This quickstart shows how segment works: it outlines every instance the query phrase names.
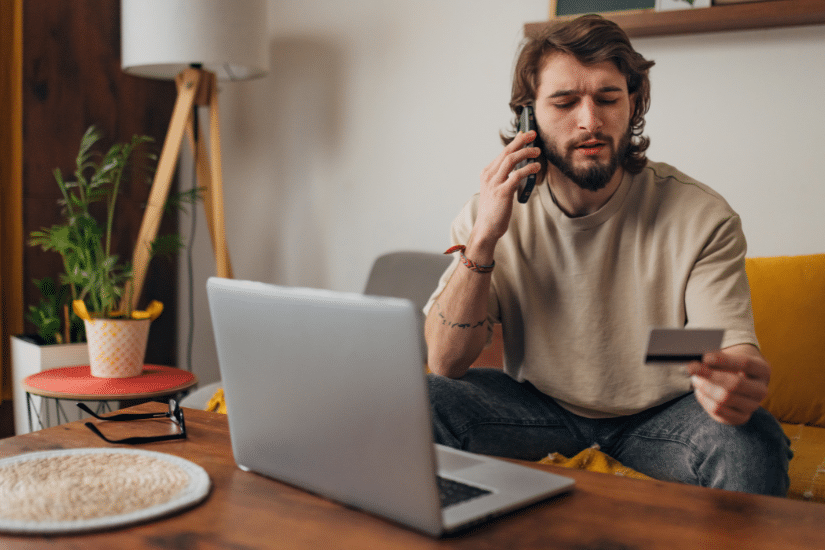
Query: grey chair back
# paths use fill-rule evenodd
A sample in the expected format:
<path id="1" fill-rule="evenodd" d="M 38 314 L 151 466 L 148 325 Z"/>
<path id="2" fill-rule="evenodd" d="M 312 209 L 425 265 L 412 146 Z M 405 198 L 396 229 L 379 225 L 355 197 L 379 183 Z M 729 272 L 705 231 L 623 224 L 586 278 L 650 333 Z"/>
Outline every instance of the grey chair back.
<path id="1" fill-rule="evenodd" d="M 436 289 L 439 279 L 451 262 L 453 257 L 441 253 L 410 251 L 396 251 L 379 256 L 375 261 L 369 275 L 364 294 L 382 296 L 398 297 L 408 299 L 414 303 L 421 317 L 422 325 L 424 317 L 421 311 L 432 293 Z"/>

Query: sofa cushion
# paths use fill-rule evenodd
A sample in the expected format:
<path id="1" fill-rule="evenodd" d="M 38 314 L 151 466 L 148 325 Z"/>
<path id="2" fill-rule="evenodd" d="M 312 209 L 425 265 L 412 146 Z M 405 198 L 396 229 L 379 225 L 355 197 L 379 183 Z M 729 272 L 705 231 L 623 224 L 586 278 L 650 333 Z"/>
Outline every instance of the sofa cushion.
<path id="1" fill-rule="evenodd" d="M 785 257 L 750 258 L 745 261 L 751 290 L 755 327 L 761 350 L 773 367 L 768 396 L 762 405 L 783 423 L 804 424 L 825 427 L 825 327 L 825 254 Z"/>
<path id="2" fill-rule="evenodd" d="M 791 449 L 794 453 L 794 457 L 790 462 L 789 470 L 790 486 L 787 496 L 791 498 L 820 502 L 825 502 L 825 428 L 801 425 L 782 424 L 783 429 L 791 442 Z"/>

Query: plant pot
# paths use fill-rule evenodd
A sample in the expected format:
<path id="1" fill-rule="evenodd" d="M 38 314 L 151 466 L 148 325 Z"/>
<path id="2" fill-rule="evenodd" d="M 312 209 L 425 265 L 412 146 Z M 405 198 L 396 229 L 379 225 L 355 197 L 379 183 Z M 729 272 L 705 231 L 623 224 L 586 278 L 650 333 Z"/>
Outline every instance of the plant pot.
<path id="1" fill-rule="evenodd" d="M 89 348 L 89 357 L 91 376 L 106 378 L 125 378 L 139 376 L 143 370 L 145 354 L 151 319 L 93 319 L 84 320 Z"/>
<path id="2" fill-rule="evenodd" d="M 90 361 L 87 343 L 59 344 L 44 344 L 34 335 L 18 335 L 11 337 L 12 370 L 13 382 L 13 401 L 15 433 L 19 435 L 29 432 L 28 414 L 26 398 L 26 393 L 23 388 L 22 381 L 29 376 L 53 368 L 86 365 Z M 41 397 L 31 396 L 33 410 L 40 414 L 44 411 Z"/>

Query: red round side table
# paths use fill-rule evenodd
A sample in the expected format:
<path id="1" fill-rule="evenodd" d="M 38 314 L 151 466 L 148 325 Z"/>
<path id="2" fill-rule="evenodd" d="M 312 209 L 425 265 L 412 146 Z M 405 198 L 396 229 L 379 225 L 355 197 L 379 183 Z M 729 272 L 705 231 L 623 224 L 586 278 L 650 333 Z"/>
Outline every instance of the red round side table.
<path id="1" fill-rule="evenodd" d="M 60 404 L 60 400 L 85 401 L 98 401 L 98 411 L 111 410 L 107 402 L 141 399 L 151 399 L 167 397 L 186 392 L 197 384 L 197 378 L 193 373 L 172 367 L 156 365 L 145 365 L 141 376 L 126 378 L 103 378 L 93 377 L 90 372 L 90 367 L 86 365 L 51 369 L 26 377 L 22 383 L 26 393 L 29 427 L 33 432 L 33 414 L 31 395 L 53 400 L 57 418 L 57 424 L 61 424 L 61 413 L 66 422 L 70 420 Z M 49 426 L 48 403 L 46 403 L 45 410 L 46 423 L 37 410 L 34 411 L 41 429 Z"/>

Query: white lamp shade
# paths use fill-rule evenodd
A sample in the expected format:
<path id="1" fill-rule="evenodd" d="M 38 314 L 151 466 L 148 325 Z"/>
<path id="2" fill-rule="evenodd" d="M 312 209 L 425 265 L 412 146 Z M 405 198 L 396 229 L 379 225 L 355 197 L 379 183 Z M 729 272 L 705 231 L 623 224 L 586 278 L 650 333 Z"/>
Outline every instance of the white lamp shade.
<path id="1" fill-rule="evenodd" d="M 269 65 L 266 7 L 266 0 L 121 0 L 121 38 L 123 70 L 130 74 L 161 79 L 173 79 L 183 70 L 193 64 L 201 64 L 204 69 L 214 72 L 219 79 L 237 80 L 255 78 L 266 74 Z"/>

